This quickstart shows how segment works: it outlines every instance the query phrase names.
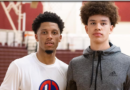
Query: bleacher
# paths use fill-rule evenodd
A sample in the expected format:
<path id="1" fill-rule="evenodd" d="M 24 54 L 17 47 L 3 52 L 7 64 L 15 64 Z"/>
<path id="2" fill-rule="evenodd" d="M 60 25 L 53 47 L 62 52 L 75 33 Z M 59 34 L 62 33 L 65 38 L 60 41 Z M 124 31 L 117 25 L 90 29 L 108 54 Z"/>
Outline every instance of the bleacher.
<path id="1" fill-rule="evenodd" d="M 56 53 L 56 57 L 66 63 L 69 64 L 69 63 L 71 59 L 80 55 L 82 55 L 83 51 L 84 50 L 77 50 L 73 51 L 69 50 L 57 50 Z"/>
<path id="2" fill-rule="evenodd" d="M 14 60 L 18 58 L 20 58 L 26 55 L 27 55 L 27 49 L 24 47 L 18 47 L 4 46 L 0 45 L 0 86 L 2 82 L 4 77 L 5 77 L 5 74 L 10 63 Z"/>

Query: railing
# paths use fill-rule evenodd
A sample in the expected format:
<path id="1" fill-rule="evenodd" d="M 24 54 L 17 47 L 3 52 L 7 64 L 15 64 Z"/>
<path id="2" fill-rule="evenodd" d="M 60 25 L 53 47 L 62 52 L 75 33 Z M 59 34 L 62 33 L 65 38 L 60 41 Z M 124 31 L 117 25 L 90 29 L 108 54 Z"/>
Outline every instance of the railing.
<path id="1" fill-rule="evenodd" d="M 33 53 L 31 52 L 36 52 L 37 50 L 37 43 L 34 37 L 34 34 L 30 33 L 32 34 L 29 33 L 28 35 L 28 32 L 22 32 L 18 33 L 19 35 L 18 34 L 16 38 L 16 33 L 15 33 L 11 30 L 0 30 L 0 46 L 4 46 L 17 47 L 26 47 L 27 51 L 28 49 L 28 54 Z"/>

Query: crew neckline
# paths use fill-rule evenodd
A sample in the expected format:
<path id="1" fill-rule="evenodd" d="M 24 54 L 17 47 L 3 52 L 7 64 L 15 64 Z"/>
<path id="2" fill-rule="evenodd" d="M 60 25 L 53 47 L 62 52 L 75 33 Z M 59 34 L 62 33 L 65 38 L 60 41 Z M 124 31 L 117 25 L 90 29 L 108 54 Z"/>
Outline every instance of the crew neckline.
<path id="1" fill-rule="evenodd" d="M 37 63 L 42 66 L 45 67 L 45 66 L 48 67 L 52 67 L 56 66 L 57 62 L 57 58 L 55 56 L 55 62 L 52 64 L 48 65 L 44 63 L 43 63 L 40 61 L 38 59 L 36 55 L 36 53 L 34 53 L 34 55 L 36 63 Z"/>

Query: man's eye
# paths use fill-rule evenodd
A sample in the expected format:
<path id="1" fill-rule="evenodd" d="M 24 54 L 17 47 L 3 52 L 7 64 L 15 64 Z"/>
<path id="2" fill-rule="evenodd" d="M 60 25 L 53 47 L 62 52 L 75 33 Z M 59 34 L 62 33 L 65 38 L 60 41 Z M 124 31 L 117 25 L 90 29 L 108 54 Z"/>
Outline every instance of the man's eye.
<path id="1" fill-rule="evenodd" d="M 96 23 L 92 22 L 91 25 L 94 25 Z"/>
<path id="2" fill-rule="evenodd" d="M 102 25 L 106 25 L 106 23 L 102 23 Z"/>
<path id="3" fill-rule="evenodd" d="M 57 34 L 57 32 L 53 32 L 53 34 Z"/>
<path id="4" fill-rule="evenodd" d="M 43 31 L 45 32 L 42 32 L 42 34 L 46 34 L 48 32 Z"/>

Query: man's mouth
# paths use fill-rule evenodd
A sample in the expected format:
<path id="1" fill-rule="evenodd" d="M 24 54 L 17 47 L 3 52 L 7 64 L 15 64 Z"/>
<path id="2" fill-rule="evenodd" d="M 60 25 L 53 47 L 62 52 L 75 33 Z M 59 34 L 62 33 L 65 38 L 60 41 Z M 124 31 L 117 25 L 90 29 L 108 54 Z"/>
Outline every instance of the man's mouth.
<path id="1" fill-rule="evenodd" d="M 102 36 L 102 34 L 100 33 L 94 33 L 93 35 L 97 37 Z"/>
<path id="2" fill-rule="evenodd" d="M 45 44 L 48 46 L 53 46 L 55 44 L 52 42 L 46 42 Z"/>

